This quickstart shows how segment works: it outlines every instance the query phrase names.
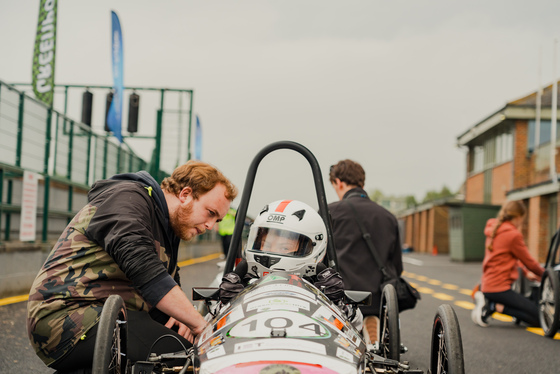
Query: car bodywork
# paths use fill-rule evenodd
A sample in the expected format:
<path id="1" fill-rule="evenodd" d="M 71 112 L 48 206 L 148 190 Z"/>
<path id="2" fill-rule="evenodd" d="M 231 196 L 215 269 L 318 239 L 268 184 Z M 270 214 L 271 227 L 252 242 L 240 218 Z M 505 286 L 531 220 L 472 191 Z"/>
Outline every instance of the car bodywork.
<path id="1" fill-rule="evenodd" d="M 274 272 L 258 280 L 249 286 L 219 312 L 200 336 L 195 347 L 195 357 L 194 368 L 195 372 L 207 374 L 240 373 L 356 373 L 362 371 L 365 359 L 366 345 L 360 334 L 347 319 L 343 312 L 336 306 L 319 290 L 309 282 L 296 275 L 284 272 Z"/>

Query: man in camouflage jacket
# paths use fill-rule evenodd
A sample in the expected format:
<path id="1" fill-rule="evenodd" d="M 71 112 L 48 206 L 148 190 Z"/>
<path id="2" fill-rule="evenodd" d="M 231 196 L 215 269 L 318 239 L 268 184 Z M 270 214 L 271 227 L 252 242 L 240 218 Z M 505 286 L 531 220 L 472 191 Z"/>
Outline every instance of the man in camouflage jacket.
<path id="1" fill-rule="evenodd" d="M 153 338 L 173 331 L 146 316 L 156 309 L 170 317 L 165 326 L 178 328 L 178 334 L 185 343 L 201 332 L 206 323 L 180 288 L 177 260 L 178 247 L 181 239 L 188 240 L 210 229 L 225 216 L 238 191 L 216 168 L 201 162 L 191 161 L 176 169 L 172 175 L 164 180 L 161 186 L 146 172 L 117 175 L 109 179 L 96 182 L 88 194 L 88 204 L 80 210 L 68 225 L 47 258 L 30 291 L 27 322 L 30 341 L 39 357 L 49 366 L 62 371 L 75 369 L 79 366 L 91 366 L 93 337 L 104 302 L 110 294 L 118 294 L 124 299 L 129 317 L 129 331 L 134 330 L 135 313 L 140 313 L 142 329 L 147 335 L 151 324 L 156 324 Z M 145 348 L 134 347 L 136 339 L 129 339 L 128 350 L 145 357 Z"/>

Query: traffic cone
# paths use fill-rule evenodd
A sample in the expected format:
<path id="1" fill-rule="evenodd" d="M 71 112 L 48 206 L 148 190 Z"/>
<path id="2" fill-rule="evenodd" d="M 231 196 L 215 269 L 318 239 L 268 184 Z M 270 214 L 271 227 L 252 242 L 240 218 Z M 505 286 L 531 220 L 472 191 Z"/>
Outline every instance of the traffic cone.
<path id="1" fill-rule="evenodd" d="M 434 256 L 438 255 L 438 250 L 436 245 L 434 245 L 432 251 L 432 255 Z"/>

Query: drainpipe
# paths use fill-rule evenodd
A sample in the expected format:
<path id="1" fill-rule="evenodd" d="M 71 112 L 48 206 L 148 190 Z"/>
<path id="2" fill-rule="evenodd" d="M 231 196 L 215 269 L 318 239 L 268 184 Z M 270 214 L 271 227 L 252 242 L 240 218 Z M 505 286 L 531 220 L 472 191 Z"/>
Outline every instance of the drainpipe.
<path id="1" fill-rule="evenodd" d="M 540 144 L 540 135 L 541 113 L 541 104 L 542 92 L 541 81 L 542 67 L 541 69 L 542 61 L 542 45 L 539 49 L 538 68 L 538 83 L 537 87 L 536 108 L 535 135 L 534 139 L 533 150 L 536 155 L 537 153 L 537 149 Z"/>
<path id="2" fill-rule="evenodd" d="M 553 63 L 553 76 L 552 97 L 552 101 L 551 130 L 551 140 L 550 163 L 550 175 L 551 179 L 554 184 L 558 184 L 558 179 L 556 169 L 556 164 L 555 160 L 556 152 L 556 141 L 557 133 L 556 129 L 557 119 L 557 74 L 556 70 L 557 58 L 557 39 L 554 40 Z"/>

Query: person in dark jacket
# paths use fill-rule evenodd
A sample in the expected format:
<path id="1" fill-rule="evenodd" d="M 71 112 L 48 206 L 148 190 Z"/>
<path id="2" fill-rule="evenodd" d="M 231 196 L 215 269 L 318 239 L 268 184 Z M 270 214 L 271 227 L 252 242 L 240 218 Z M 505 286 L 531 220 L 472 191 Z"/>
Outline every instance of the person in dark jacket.
<path id="1" fill-rule="evenodd" d="M 329 204 L 329 209 L 332 220 L 334 241 L 340 273 L 347 289 L 370 291 L 373 297 L 372 305 L 359 307 L 364 315 L 364 337 L 372 343 L 376 341 L 377 333 L 377 320 L 380 306 L 382 275 L 379 270 L 379 266 L 375 261 L 359 227 L 357 221 L 359 219 L 369 234 L 388 274 L 391 278 L 400 276 L 403 270 L 401 248 L 397 221 L 393 214 L 369 199 L 368 195 L 363 188 L 365 183 L 365 173 L 361 165 L 351 160 L 343 160 L 330 167 L 329 179 L 340 201 Z M 356 215 L 349 204 L 356 209 Z"/>
<path id="2" fill-rule="evenodd" d="M 194 337 L 201 333 L 206 323 L 181 289 L 177 263 L 180 239 L 189 240 L 209 230 L 226 215 L 231 201 L 237 196 L 236 188 L 221 172 L 212 166 L 198 161 L 190 161 L 176 169 L 170 177 L 164 179 L 161 186 L 146 172 L 116 175 L 109 179 L 97 181 L 88 193 L 88 204 L 80 210 L 68 225 L 47 258 L 32 286 L 29 297 L 27 325 L 30 341 L 36 352 L 46 365 L 62 372 L 91 367 L 97 328 L 104 301 L 112 294 L 119 294 L 126 304 L 128 321 L 128 358 L 132 361 L 145 360 L 153 343 L 160 337 L 167 334 L 174 335 L 185 346 L 191 345 Z M 182 348 L 176 339 L 161 339 L 154 348 L 155 352 L 177 351 Z"/>

